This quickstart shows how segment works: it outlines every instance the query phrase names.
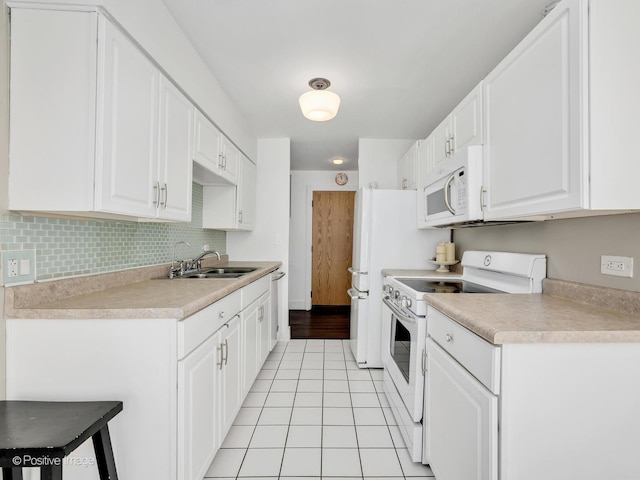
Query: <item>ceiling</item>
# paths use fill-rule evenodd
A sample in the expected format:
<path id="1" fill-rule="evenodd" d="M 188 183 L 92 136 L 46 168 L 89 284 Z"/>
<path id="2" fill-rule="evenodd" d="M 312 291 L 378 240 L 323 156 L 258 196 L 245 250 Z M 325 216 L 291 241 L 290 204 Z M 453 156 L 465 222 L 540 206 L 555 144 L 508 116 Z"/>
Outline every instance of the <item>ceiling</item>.
<path id="1" fill-rule="evenodd" d="M 541 19 L 543 9 L 552 0 L 324 0 L 162 0 L 244 117 L 257 138 L 291 137 L 291 170 L 357 170 L 358 138 L 424 139 L 452 109 Z M 327 122 L 313 122 L 302 117 L 297 98 L 308 89 L 308 81 L 314 77 L 324 77 L 332 81 L 330 89 L 342 97 L 337 118 Z M 336 157 L 345 158 L 345 165 L 336 167 L 328 161 Z"/>

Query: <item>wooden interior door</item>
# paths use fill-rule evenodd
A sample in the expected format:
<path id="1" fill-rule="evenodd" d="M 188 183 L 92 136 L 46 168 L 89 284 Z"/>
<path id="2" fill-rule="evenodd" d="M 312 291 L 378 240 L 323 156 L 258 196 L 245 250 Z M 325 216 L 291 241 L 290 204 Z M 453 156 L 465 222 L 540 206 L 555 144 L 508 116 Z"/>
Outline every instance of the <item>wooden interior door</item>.
<path id="1" fill-rule="evenodd" d="M 352 262 L 353 228 L 353 219 L 355 192 L 351 191 L 315 191 L 313 195 L 312 246 L 312 305 L 330 305 L 335 306 L 350 305 L 351 301 L 346 291 L 351 287 L 351 276 L 348 270 Z"/>

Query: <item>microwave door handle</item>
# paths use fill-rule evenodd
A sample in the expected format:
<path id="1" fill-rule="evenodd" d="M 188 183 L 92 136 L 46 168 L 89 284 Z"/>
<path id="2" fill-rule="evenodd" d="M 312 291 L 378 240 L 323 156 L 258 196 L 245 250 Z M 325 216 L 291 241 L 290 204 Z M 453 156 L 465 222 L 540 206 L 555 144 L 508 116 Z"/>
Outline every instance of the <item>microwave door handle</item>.
<path id="1" fill-rule="evenodd" d="M 446 207 L 452 215 L 456 215 L 456 211 L 452 208 L 450 200 L 450 188 L 451 184 L 455 178 L 455 174 L 452 174 L 447 180 L 444 187 L 445 192 L 444 198 Z"/>

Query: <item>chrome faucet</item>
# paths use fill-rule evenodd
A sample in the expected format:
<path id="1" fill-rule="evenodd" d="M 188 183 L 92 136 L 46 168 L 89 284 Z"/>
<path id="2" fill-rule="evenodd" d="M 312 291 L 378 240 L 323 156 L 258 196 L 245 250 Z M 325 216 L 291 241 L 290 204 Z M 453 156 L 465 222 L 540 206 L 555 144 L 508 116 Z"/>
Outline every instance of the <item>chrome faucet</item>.
<path id="1" fill-rule="evenodd" d="M 176 260 L 175 253 L 177 245 L 183 244 L 191 248 L 191 243 L 184 241 L 179 241 L 173 244 L 172 255 L 170 270 L 169 274 L 169 278 L 174 278 L 177 276 L 182 276 L 185 271 L 185 264 L 184 260 Z M 176 261 L 178 262 L 176 265 Z"/>
<path id="2" fill-rule="evenodd" d="M 193 270 L 191 269 L 201 270 L 202 259 L 209 255 L 216 255 L 218 261 L 222 260 L 221 259 L 220 252 L 216 251 L 207 250 L 191 261 L 187 263 L 187 270 Z"/>

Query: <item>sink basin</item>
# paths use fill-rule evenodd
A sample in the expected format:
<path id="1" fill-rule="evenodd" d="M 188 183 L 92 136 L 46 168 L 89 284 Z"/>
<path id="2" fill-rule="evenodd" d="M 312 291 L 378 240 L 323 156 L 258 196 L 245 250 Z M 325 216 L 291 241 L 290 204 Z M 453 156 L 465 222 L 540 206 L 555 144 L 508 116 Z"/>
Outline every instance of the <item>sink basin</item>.
<path id="1" fill-rule="evenodd" d="M 200 272 L 188 273 L 179 278 L 188 278 L 186 279 L 195 278 L 237 278 L 254 271 L 258 270 L 258 267 L 223 267 L 219 268 L 212 268 L 204 269 Z"/>

